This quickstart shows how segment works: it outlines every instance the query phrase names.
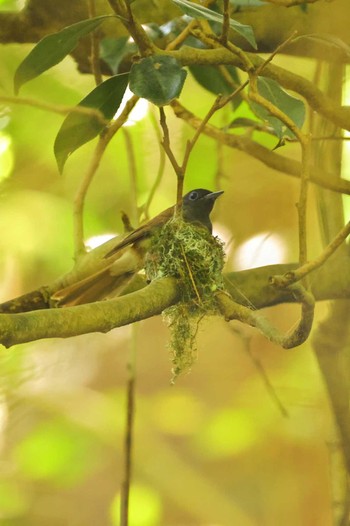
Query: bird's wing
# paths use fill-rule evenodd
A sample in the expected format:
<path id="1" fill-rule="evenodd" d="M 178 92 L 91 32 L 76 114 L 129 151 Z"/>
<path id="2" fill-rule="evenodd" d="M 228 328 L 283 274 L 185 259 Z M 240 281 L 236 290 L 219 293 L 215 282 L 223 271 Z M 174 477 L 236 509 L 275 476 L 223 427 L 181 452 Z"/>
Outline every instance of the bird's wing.
<path id="1" fill-rule="evenodd" d="M 151 235 L 155 228 L 162 226 L 172 217 L 174 211 L 174 207 L 170 207 L 147 222 L 137 228 L 125 237 L 117 242 L 115 246 L 103 257 L 107 258 L 116 254 L 119 250 L 140 240 L 143 238 L 147 238 Z"/>
<path id="2" fill-rule="evenodd" d="M 52 304 L 56 307 L 71 306 L 88 303 L 101 300 L 112 294 L 115 295 L 121 293 L 135 273 L 139 271 L 143 266 L 146 247 L 146 243 L 139 242 L 137 247 L 132 246 L 123 251 L 120 255 L 104 268 L 66 287 L 55 292 L 51 298 Z"/>
<path id="3" fill-rule="evenodd" d="M 121 292 L 129 282 L 132 276 L 142 268 L 144 264 L 144 259 L 149 243 L 149 238 L 153 233 L 155 228 L 162 226 L 172 217 L 173 213 L 174 207 L 170 207 L 154 218 L 139 227 L 121 239 L 118 236 L 115 240 L 115 245 L 103 256 L 106 260 L 106 267 L 66 287 L 55 292 L 51 298 L 53 305 L 57 307 L 70 306 L 97 301 L 104 298 L 112 293 L 114 295 Z"/>

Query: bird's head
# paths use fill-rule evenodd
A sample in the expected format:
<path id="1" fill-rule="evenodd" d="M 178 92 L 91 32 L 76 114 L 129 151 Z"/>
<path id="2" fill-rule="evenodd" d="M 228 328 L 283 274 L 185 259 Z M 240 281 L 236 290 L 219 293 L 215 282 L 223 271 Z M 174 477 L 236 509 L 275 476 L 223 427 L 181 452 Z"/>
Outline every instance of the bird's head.
<path id="1" fill-rule="evenodd" d="M 212 225 L 210 219 L 210 214 L 213 208 L 215 201 L 223 192 L 223 191 L 212 192 L 205 189 L 196 189 L 187 193 L 183 198 L 182 207 L 184 220 L 188 222 L 196 222 L 201 224 L 207 228 L 211 233 L 212 229 Z"/>

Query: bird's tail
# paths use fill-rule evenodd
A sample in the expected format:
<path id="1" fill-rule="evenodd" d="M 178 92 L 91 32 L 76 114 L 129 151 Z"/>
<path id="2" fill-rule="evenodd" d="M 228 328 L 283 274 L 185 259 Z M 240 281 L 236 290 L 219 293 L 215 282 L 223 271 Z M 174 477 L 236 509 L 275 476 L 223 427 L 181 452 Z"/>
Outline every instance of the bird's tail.
<path id="1" fill-rule="evenodd" d="M 86 278 L 55 292 L 51 297 L 52 305 L 56 307 L 64 307 L 90 303 L 104 299 L 108 296 L 117 295 L 126 287 L 135 273 L 135 271 L 130 271 L 120 275 L 113 275 L 109 266 Z"/>

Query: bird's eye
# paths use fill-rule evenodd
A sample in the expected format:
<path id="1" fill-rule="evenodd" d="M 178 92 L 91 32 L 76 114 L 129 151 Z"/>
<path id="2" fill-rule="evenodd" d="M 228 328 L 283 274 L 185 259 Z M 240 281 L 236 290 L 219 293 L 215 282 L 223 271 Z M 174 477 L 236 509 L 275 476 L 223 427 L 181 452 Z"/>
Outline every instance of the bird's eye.
<path id="1" fill-rule="evenodd" d="M 189 198 L 190 200 L 194 200 L 198 199 L 198 192 L 194 191 L 190 193 Z"/>

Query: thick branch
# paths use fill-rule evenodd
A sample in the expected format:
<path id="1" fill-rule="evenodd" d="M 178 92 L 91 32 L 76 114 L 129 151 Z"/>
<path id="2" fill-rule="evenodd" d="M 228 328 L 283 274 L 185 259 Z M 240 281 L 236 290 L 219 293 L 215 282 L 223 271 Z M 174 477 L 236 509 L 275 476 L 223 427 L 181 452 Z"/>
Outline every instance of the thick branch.
<path id="1" fill-rule="evenodd" d="M 107 332 L 114 328 L 138 321 L 159 314 L 167 307 L 175 303 L 180 298 L 175 279 L 165 278 L 156 281 L 147 287 L 134 293 L 112 300 L 73 307 L 15 314 L 0 314 L 0 342 L 7 347 L 20 343 L 46 338 L 61 337 L 67 337 L 94 332 Z"/>
<path id="2" fill-rule="evenodd" d="M 114 328 L 136 322 L 161 313 L 164 309 L 178 301 L 180 296 L 175 280 L 168 278 L 156 281 L 146 287 L 119 298 L 80 306 L 57 309 L 48 309 L 16 314 L 0 314 L 0 342 L 7 346 L 43 338 L 68 337 L 93 332 L 107 332 Z M 296 268 L 296 264 L 288 265 L 273 265 L 245 271 L 230 273 L 225 276 L 225 284 L 234 301 L 247 307 L 257 309 L 282 303 L 299 301 L 292 291 L 282 290 L 270 285 L 269 278 L 274 275 L 286 273 Z M 349 271 L 350 257 L 342 256 L 338 258 L 332 256 L 327 263 L 313 273 L 311 281 L 311 291 L 317 301 L 329 299 L 345 298 L 350 299 L 350 275 Z"/>
<path id="3" fill-rule="evenodd" d="M 350 107 L 338 106 L 328 97 L 308 80 L 301 76 L 288 71 L 272 64 L 269 64 L 264 67 L 264 76 L 268 77 L 275 80 L 285 88 L 292 90 L 301 95 L 307 100 L 311 108 L 341 128 L 350 130 Z M 225 48 L 209 49 L 196 49 L 184 46 L 180 49 L 166 53 L 175 57 L 183 65 L 191 65 L 195 64 L 210 65 L 235 65 L 244 71 L 245 68 L 240 59 Z M 255 68 L 259 68 L 265 61 L 252 53 L 246 53 Z"/>

